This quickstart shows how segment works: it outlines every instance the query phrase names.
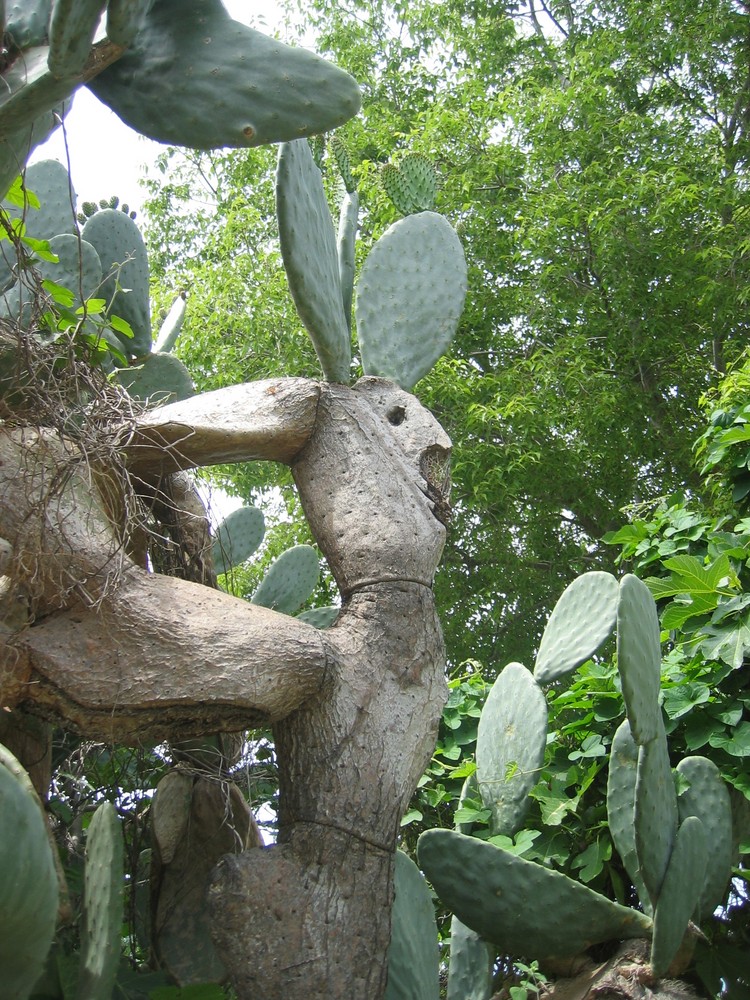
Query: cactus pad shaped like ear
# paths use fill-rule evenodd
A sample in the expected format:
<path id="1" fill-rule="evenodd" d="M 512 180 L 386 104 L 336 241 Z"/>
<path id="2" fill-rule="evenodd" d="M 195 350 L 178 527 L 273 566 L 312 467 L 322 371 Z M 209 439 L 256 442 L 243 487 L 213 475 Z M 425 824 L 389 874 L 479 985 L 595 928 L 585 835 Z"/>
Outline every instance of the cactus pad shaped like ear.
<path id="1" fill-rule="evenodd" d="M 485 806 L 492 810 L 491 827 L 494 834 L 514 835 L 520 827 L 527 807 L 529 790 L 537 783 L 544 756 L 547 727 L 547 705 L 543 692 L 529 671 L 521 663 L 510 663 L 502 671 L 495 682 L 486 701 L 479 720 L 476 750 L 478 786 Z"/>
<path id="2" fill-rule="evenodd" d="M 616 621 L 619 592 L 617 580 L 609 572 L 593 571 L 576 578 L 564 591 L 553 610 L 543 634 L 533 672 L 538 682 L 544 684 L 557 679 L 574 670 L 592 656 L 612 631 Z"/>
<path id="3" fill-rule="evenodd" d="M 523 859 L 486 842 L 445 829 L 426 830 L 419 839 L 417 852 L 420 865 L 441 899 L 462 921 L 485 939 L 497 945 L 502 954 L 547 957 L 571 957 L 598 942 L 648 936 L 652 925 L 650 918 L 638 911 L 618 904 L 560 873 Z"/>
<path id="4" fill-rule="evenodd" d="M 298 312 L 312 340 L 326 378 L 331 382 L 349 383 L 351 352 L 349 328 L 345 317 L 339 272 L 336 238 L 319 168 L 315 163 L 307 140 L 298 140 L 280 146 L 276 182 L 276 199 L 281 249 L 290 290 Z"/>
<path id="5" fill-rule="evenodd" d="M 661 671 L 660 631 L 655 602 L 645 584 L 633 575 L 627 575 L 620 581 L 620 595 L 617 613 L 617 650 L 623 697 L 633 737 L 638 744 L 642 745 L 661 736 L 663 728 L 659 698 Z"/>
<path id="6" fill-rule="evenodd" d="M 661 735 L 640 747 L 637 772 L 634 813 L 635 839 L 639 865 L 652 905 L 657 904 L 673 847 L 679 821 L 675 786 L 668 753 L 666 735 L 662 728 Z"/>
<path id="7" fill-rule="evenodd" d="M 76 223 L 74 211 L 75 196 L 66 167 L 57 160 L 44 160 L 29 166 L 24 174 L 24 187 L 36 195 L 39 201 L 39 208 L 27 204 L 22 207 L 4 201 L 2 207 L 12 219 L 22 218 L 25 226 L 25 235 L 37 239 L 49 239 L 55 235 L 76 233 Z M 4 255 L 0 255 L 0 291 L 8 287 L 12 280 L 10 265 L 16 261 L 6 259 L 7 249 Z"/>
<path id="8" fill-rule="evenodd" d="M 421 873 L 412 860 L 403 851 L 395 851 L 394 882 L 395 895 L 392 913 L 390 946 L 388 952 L 388 974 L 385 1000 L 436 1000 L 439 995 L 439 968 L 438 935 L 431 894 Z"/>
<path id="9" fill-rule="evenodd" d="M 703 824 L 696 816 L 688 816 L 678 828 L 659 898 L 654 911 L 651 964 L 654 977 L 659 978 L 665 975 L 681 944 L 691 916 L 698 902 L 705 875 L 708 843 Z"/>
<path id="10" fill-rule="evenodd" d="M 116 376 L 118 381 L 132 397 L 147 402 L 153 406 L 186 399 L 195 393 L 190 373 L 184 364 L 173 354 L 149 354 L 139 364 L 118 370 Z"/>
<path id="11" fill-rule="evenodd" d="M 89 88 L 131 127 L 156 141 L 204 149 L 252 146 L 295 139 L 338 127 L 360 110 L 360 88 L 349 75 L 305 49 L 288 46 L 231 19 L 219 0 L 156 0 L 145 15 L 133 43 L 121 57 L 88 84 Z"/>
<path id="12" fill-rule="evenodd" d="M 632 737 L 628 721 L 624 720 L 615 732 L 611 747 L 607 788 L 607 817 L 610 834 L 628 875 L 646 912 L 650 914 L 652 909 L 649 895 L 644 884 L 637 856 L 634 821 L 637 772 L 639 748 Z"/>
<path id="13" fill-rule="evenodd" d="M 463 250 L 457 235 L 445 218 L 433 212 L 423 212 L 396 222 L 380 237 L 367 258 L 361 272 L 356 295 L 356 319 L 364 373 L 389 378 L 408 391 L 425 375 L 448 348 L 455 334 L 463 307 L 467 284 L 467 271 Z"/>
<path id="14" fill-rule="evenodd" d="M 677 773 L 687 781 L 687 786 L 678 796 L 678 810 L 680 819 L 683 823 L 689 816 L 697 816 L 702 822 L 710 849 L 708 853 L 705 879 L 699 901 L 699 911 L 696 916 L 696 920 L 707 918 L 723 901 L 731 872 L 733 847 L 732 814 L 729 792 L 718 768 L 711 760 L 701 756 L 692 756 L 681 759 L 676 768 Z"/>
<path id="15" fill-rule="evenodd" d="M 450 950 L 450 962 L 448 971 L 447 1000 L 489 1000 L 493 993 L 492 984 L 492 976 L 495 956 L 495 950 L 473 930 L 465 925 L 454 915 L 451 921 Z"/>

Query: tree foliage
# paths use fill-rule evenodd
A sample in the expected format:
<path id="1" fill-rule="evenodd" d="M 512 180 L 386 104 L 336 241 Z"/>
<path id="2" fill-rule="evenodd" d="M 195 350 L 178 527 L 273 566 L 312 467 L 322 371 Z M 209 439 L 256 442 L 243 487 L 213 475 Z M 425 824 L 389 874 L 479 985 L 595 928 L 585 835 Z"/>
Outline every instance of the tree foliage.
<path id="1" fill-rule="evenodd" d="M 438 583 L 451 659 L 457 664 L 474 657 L 489 665 L 528 654 L 550 605 L 572 574 L 612 560 L 598 540 L 620 522 L 620 508 L 680 489 L 701 487 L 690 457 L 701 395 L 737 354 L 748 332 L 744 312 L 749 210 L 747 190 L 748 16 L 743 6 L 728 0 L 643 5 L 633 2 L 531 4 L 318 3 L 304 6 L 304 27 L 364 85 L 364 113 L 341 131 L 363 201 L 361 253 L 396 216 L 379 181 L 381 167 L 415 151 L 430 157 L 442 175 L 437 206 L 458 226 L 470 265 L 469 303 L 452 353 L 425 379 L 418 390 L 454 438 L 454 517 L 450 547 Z M 158 254 L 157 282 L 194 290 L 195 308 L 184 352 L 207 386 L 272 369 L 306 374 L 315 360 L 304 337 L 280 338 L 281 326 L 296 326 L 268 219 L 271 165 L 266 152 L 193 157 L 162 187 L 155 183 L 149 209 L 152 245 Z M 336 174 L 327 157 L 332 205 L 337 201 Z"/>

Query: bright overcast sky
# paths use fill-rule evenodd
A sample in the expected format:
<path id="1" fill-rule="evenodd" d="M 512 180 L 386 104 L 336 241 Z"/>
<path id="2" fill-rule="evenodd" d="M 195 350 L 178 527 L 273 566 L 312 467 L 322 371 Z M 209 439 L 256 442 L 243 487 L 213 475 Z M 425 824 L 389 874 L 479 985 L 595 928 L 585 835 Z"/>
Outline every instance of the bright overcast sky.
<path id="1" fill-rule="evenodd" d="M 86 88 L 82 86 L 77 93 L 71 110 L 66 118 L 64 126 L 58 129 L 47 143 L 35 150 L 30 162 L 51 158 L 66 163 L 66 142 L 70 163 L 72 180 L 79 199 L 96 201 L 116 195 L 133 208 L 139 209 L 143 198 L 143 192 L 138 184 L 138 178 L 144 176 L 144 164 L 151 164 L 163 146 L 139 135 L 123 123 Z M 275 0 L 224 0 L 224 5 L 234 18 L 249 24 L 259 30 L 273 31 L 278 19 Z"/>

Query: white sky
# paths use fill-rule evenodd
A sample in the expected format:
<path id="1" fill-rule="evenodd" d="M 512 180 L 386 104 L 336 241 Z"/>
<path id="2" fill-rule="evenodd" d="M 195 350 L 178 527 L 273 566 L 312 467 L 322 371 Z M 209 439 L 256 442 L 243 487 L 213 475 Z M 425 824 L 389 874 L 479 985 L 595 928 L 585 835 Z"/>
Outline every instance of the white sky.
<path id="1" fill-rule="evenodd" d="M 69 155 L 71 176 L 79 201 L 87 200 L 96 201 L 116 195 L 132 209 L 140 210 L 144 194 L 137 181 L 144 175 L 144 164 L 152 164 L 163 146 L 145 138 L 128 127 L 86 88 L 80 87 L 63 127 L 59 128 L 47 142 L 34 151 L 30 163 L 45 159 L 57 159 L 66 164 Z M 262 31 L 273 33 L 281 23 L 275 0 L 222 0 L 232 17 Z"/>

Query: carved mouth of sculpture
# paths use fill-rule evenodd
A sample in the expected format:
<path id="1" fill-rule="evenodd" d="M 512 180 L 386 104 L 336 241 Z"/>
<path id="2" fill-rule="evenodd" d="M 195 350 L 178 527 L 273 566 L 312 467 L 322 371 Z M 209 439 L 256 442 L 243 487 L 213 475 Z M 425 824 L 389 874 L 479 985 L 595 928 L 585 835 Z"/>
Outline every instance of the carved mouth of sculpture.
<path id="1" fill-rule="evenodd" d="M 420 457 L 420 473 L 426 485 L 422 490 L 431 502 L 434 515 L 443 525 L 447 526 L 451 516 L 451 507 L 449 501 L 451 487 L 450 468 L 450 450 L 437 445 L 426 448 Z"/>

